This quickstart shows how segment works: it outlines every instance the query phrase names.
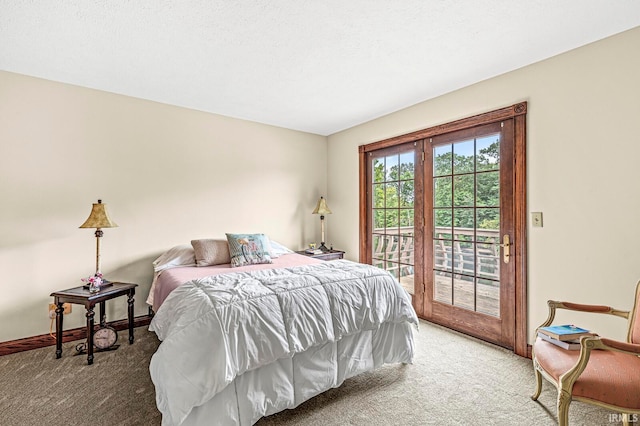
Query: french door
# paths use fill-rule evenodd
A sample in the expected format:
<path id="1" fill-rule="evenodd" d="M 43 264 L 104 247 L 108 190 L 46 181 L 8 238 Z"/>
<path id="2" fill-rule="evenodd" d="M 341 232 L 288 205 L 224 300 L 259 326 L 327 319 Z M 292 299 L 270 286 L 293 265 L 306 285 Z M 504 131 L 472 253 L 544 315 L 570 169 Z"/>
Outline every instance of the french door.
<path id="1" fill-rule="evenodd" d="M 414 307 L 420 317 L 509 348 L 521 355 L 526 355 L 526 218 L 524 169 L 525 145 L 524 130 L 526 107 L 525 103 L 360 147 L 361 221 L 360 260 L 390 271 L 412 296 Z"/>
<path id="2" fill-rule="evenodd" d="M 515 330 L 514 277 L 515 262 L 511 261 L 511 241 L 513 237 L 513 119 L 431 137 L 425 151 L 425 195 L 424 199 L 425 233 L 425 253 L 424 260 L 425 290 L 423 314 L 425 318 L 480 337 L 507 347 L 513 347 Z"/>

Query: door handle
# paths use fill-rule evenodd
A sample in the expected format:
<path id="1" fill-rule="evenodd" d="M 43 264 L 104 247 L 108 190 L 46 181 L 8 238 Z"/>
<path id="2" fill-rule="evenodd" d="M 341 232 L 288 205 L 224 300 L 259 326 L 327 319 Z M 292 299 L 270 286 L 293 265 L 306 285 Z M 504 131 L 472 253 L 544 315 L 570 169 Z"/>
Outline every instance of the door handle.
<path id="1" fill-rule="evenodd" d="M 512 245 L 510 241 L 510 238 L 508 234 L 504 234 L 506 235 L 503 235 L 503 244 L 499 244 L 503 249 L 503 260 L 505 264 L 508 264 L 510 259 L 510 246 Z"/>

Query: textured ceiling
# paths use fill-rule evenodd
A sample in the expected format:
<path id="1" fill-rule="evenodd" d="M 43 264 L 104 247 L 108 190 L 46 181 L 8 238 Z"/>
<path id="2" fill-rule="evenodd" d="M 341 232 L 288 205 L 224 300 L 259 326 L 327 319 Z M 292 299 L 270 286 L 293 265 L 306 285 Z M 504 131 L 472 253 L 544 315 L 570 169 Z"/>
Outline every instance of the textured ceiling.
<path id="1" fill-rule="evenodd" d="M 323 135 L 328 135 L 428 99 L 532 63 L 640 25 L 640 0 L 275 0 L 135 0 L 55 0 L 0 0 L 0 69 L 38 77 Z"/>

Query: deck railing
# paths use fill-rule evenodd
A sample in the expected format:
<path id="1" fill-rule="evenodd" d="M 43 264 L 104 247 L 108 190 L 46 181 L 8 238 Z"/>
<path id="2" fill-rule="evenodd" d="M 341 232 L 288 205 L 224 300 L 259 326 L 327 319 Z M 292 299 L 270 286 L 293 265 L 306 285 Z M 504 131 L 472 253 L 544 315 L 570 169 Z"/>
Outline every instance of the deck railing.
<path id="1" fill-rule="evenodd" d="M 453 233 L 457 240 L 446 240 L 442 239 L 434 240 L 434 268 L 443 271 L 455 274 L 474 275 L 491 280 L 499 280 L 500 268 L 499 230 L 484 230 L 469 228 L 453 228 Z M 390 271 L 399 279 L 413 275 L 414 259 L 414 227 L 400 227 L 396 233 L 390 233 L 388 228 L 375 229 L 373 235 L 372 259 L 374 264 Z M 434 235 L 451 234 L 452 229 L 443 227 L 436 227 Z M 463 240 L 470 240 L 476 237 L 477 245 Z"/>

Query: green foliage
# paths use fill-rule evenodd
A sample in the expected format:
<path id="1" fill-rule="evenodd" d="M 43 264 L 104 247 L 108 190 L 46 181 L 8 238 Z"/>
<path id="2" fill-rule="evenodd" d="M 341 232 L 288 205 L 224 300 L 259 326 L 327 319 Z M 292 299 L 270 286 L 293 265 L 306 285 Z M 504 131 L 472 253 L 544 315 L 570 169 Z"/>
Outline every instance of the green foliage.
<path id="1" fill-rule="evenodd" d="M 413 226 L 413 210 L 415 199 L 414 162 L 398 162 L 395 154 L 394 165 L 385 170 L 384 158 L 375 160 L 373 171 L 373 182 L 374 228 L 393 228 Z"/>
<path id="2" fill-rule="evenodd" d="M 457 227 L 487 229 L 498 229 L 500 200 L 499 183 L 499 142 L 496 141 L 479 150 L 477 155 L 466 155 L 455 153 L 451 145 L 437 148 L 434 152 L 434 203 L 436 227 Z M 373 186 L 374 228 L 393 228 L 413 226 L 413 211 L 415 200 L 414 161 L 407 161 L 407 153 L 373 160 Z M 478 216 L 474 218 L 474 204 Z"/>

